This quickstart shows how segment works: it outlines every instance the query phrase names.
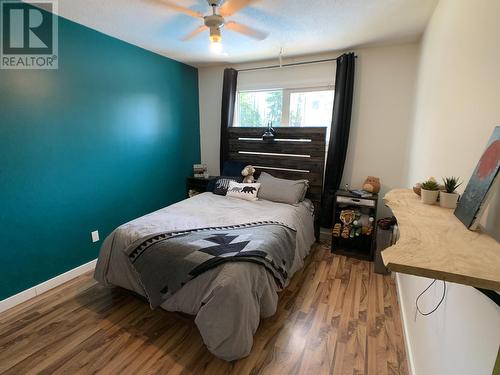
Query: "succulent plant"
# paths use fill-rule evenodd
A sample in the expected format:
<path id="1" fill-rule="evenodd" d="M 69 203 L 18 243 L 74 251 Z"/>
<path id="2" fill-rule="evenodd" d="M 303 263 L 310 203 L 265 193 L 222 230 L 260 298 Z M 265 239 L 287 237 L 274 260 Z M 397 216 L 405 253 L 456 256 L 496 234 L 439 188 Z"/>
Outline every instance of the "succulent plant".
<path id="1" fill-rule="evenodd" d="M 433 179 L 429 179 L 421 184 L 421 188 L 425 190 L 428 190 L 435 191 L 439 190 L 439 186 L 437 182 Z"/>
<path id="2" fill-rule="evenodd" d="M 451 176 L 453 177 L 447 177 L 443 178 L 444 186 L 445 189 L 447 193 L 454 193 L 457 188 L 463 183 L 461 181 L 459 184 L 459 177 L 455 177 Z"/>

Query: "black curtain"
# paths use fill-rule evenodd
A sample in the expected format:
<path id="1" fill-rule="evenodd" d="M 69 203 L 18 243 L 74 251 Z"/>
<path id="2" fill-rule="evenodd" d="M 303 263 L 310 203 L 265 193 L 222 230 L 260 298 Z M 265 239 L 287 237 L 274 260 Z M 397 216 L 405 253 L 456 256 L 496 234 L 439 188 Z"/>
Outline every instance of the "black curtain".
<path id="1" fill-rule="evenodd" d="M 355 63 L 355 57 L 353 52 L 341 55 L 337 60 L 334 101 L 329 143 L 323 188 L 321 215 L 321 226 L 328 228 L 332 226 L 334 195 L 339 188 L 341 182 L 347 151 L 351 118 L 353 94 Z"/>
<path id="2" fill-rule="evenodd" d="M 220 174 L 222 174 L 224 162 L 229 159 L 229 152 L 228 133 L 227 128 L 232 126 L 234 117 L 236 93 L 237 79 L 238 74 L 237 70 L 230 68 L 226 68 L 224 71 L 223 86 L 222 99 L 221 118 L 220 141 Z"/>

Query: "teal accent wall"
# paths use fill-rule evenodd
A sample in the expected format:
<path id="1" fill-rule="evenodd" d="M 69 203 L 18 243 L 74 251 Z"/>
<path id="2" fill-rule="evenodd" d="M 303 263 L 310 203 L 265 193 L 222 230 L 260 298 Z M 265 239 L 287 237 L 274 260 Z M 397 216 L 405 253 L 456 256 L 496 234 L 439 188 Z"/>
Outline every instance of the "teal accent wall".
<path id="1" fill-rule="evenodd" d="M 59 70 L 0 70 L 0 300 L 8 297 L 96 258 L 103 240 L 116 226 L 154 210 L 164 207 L 185 197 L 185 178 L 192 172 L 192 164 L 200 161 L 198 89 L 198 74 L 197 69 L 152 53 L 59 17 Z M 101 241 L 93 244 L 89 233 L 99 229 Z"/>

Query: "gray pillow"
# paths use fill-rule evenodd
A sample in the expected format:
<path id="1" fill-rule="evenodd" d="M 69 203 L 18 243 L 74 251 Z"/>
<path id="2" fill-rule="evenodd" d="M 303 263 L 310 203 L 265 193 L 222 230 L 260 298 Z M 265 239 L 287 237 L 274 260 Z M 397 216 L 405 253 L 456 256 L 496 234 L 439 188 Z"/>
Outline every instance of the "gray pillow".
<path id="1" fill-rule="evenodd" d="M 309 185 L 308 180 L 292 180 L 277 178 L 265 172 L 261 172 L 257 182 L 261 184 L 258 194 L 258 198 L 278 202 L 292 204 L 296 204 L 303 200 Z"/>

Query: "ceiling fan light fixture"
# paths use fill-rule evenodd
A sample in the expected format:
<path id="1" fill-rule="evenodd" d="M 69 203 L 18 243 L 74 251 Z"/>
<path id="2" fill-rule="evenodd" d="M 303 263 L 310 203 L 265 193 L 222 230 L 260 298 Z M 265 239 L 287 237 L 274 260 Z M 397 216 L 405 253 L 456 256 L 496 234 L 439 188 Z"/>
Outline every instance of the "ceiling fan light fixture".
<path id="1" fill-rule="evenodd" d="M 220 43 L 222 39 L 220 29 L 217 27 L 210 27 L 210 34 L 209 38 L 212 43 Z"/>
<path id="2" fill-rule="evenodd" d="M 215 54 L 221 54 L 223 49 L 222 44 L 219 42 L 211 42 L 209 46 L 210 47 L 210 51 Z"/>

